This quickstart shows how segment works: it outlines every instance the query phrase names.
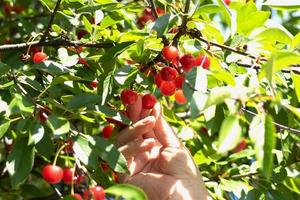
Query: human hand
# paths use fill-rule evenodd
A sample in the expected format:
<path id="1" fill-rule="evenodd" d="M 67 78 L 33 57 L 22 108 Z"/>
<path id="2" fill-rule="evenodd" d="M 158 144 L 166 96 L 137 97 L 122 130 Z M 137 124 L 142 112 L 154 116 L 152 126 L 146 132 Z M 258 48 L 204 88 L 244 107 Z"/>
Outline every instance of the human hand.
<path id="1" fill-rule="evenodd" d="M 159 103 L 157 104 L 152 111 L 142 109 L 141 96 L 136 103 L 127 107 L 127 110 L 132 121 L 134 122 L 133 126 L 127 128 L 121 131 L 117 137 L 117 142 L 119 149 L 127 159 L 130 174 L 122 177 L 123 182 L 133 184 L 138 186 L 144 190 L 148 196 L 150 200 L 194 200 L 209 199 L 209 198 L 199 171 L 187 149 L 181 143 L 170 126 L 162 116 Z"/>

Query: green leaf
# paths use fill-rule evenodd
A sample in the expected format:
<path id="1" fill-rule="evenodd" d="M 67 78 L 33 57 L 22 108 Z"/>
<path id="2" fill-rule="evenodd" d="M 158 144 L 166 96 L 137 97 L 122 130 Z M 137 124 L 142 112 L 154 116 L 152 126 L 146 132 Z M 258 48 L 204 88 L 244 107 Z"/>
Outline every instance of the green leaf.
<path id="1" fill-rule="evenodd" d="M 2 138 L 10 126 L 10 121 L 8 121 L 4 123 L 2 121 L 2 124 L 0 126 L 0 140 Z"/>
<path id="2" fill-rule="evenodd" d="M 199 40 L 194 39 L 191 39 L 183 41 L 183 47 L 187 52 L 192 54 L 196 52 L 200 52 L 198 51 L 201 50 L 201 42 L 200 44 Z"/>
<path id="3" fill-rule="evenodd" d="M 162 37 L 166 32 L 168 29 L 168 27 L 171 15 L 170 14 L 166 14 L 166 15 L 161 16 L 158 18 L 157 18 L 153 27 L 153 30 L 157 31 L 157 35 L 158 37 Z"/>
<path id="4" fill-rule="evenodd" d="M 10 69 L 11 68 L 7 65 L 1 62 L 0 63 L 0 77 L 8 73 Z"/>
<path id="5" fill-rule="evenodd" d="M 6 166 L 11 177 L 11 183 L 14 188 L 16 187 L 26 179 L 32 169 L 34 161 L 34 146 L 28 146 L 27 138 L 22 138 L 16 142 L 12 151 L 9 155 L 7 161 Z"/>
<path id="6" fill-rule="evenodd" d="M 255 40 L 256 39 L 259 41 L 264 41 L 268 43 L 272 43 L 276 44 L 276 42 L 280 42 L 286 44 L 291 44 L 293 36 L 287 31 L 281 30 L 283 29 L 275 28 L 267 28 L 267 29 L 261 32 L 255 36 Z"/>
<path id="7" fill-rule="evenodd" d="M 300 119 L 300 108 L 297 108 L 287 104 L 283 104 L 284 108 L 285 107 Z"/>
<path id="8" fill-rule="evenodd" d="M 222 103 L 228 98 L 232 95 L 231 94 L 228 87 L 214 87 L 210 92 L 204 108 L 209 108 L 210 106 L 217 105 Z"/>
<path id="9" fill-rule="evenodd" d="M 242 133 L 242 128 L 239 121 L 239 117 L 236 115 L 232 115 L 228 117 L 222 122 L 221 128 L 219 133 L 218 144 L 218 153 L 224 153 L 233 149 L 236 147 L 241 139 Z"/>
<path id="10" fill-rule="evenodd" d="M 300 48 L 300 31 L 299 33 L 295 35 L 292 41 L 292 48 Z"/>
<path id="11" fill-rule="evenodd" d="M 102 92 L 101 99 L 101 105 L 104 105 L 107 99 L 107 98 L 112 91 L 113 77 L 113 73 L 111 72 L 109 72 L 106 76 L 103 82 L 102 90 L 101 94 Z"/>
<path id="12" fill-rule="evenodd" d="M 185 78 L 185 82 L 183 85 L 183 89 L 185 97 L 189 100 L 192 100 L 193 94 L 195 91 L 205 93 L 207 89 L 207 76 L 206 72 L 203 68 L 199 67 L 195 67 L 189 72 L 188 72 Z"/>
<path id="13" fill-rule="evenodd" d="M 74 54 L 76 55 L 69 56 L 68 54 L 68 50 L 65 48 L 59 48 L 58 51 L 58 56 L 61 62 L 64 67 L 70 67 L 76 65 L 78 62 L 78 55 Z"/>
<path id="14" fill-rule="evenodd" d="M 83 94 L 77 95 L 73 97 L 72 98 L 69 103 L 68 101 L 67 108 L 70 109 L 77 109 L 90 106 L 93 106 L 99 102 L 101 98 L 99 95 L 84 93 L 86 94 Z"/>
<path id="15" fill-rule="evenodd" d="M 83 22 L 86 29 L 90 34 L 93 32 L 93 28 L 91 24 L 88 19 L 84 16 L 83 17 Z"/>
<path id="16" fill-rule="evenodd" d="M 275 147 L 275 141 L 276 143 L 275 136 L 275 127 L 273 123 L 273 120 L 271 115 L 267 115 L 265 119 L 265 133 L 263 149 L 264 153 L 263 163 L 262 170 L 263 175 L 268 179 L 269 179 L 272 173 L 273 165 L 273 158 L 272 151 Z"/>
<path id="17" fill-rule="evenodd" d="M 294 89 L 295 92 L 299 103 L 300 103 L 300 75 L 293 73 L 292 72 L 292 76 L 291 76 L 293 81 Z"/>
<path id="18" fill-rule="evenodd" d="M 114 109 L 110 108 L 106 106 L 99 106 L 97 107 L 100 112 L 100 114 L 105 114 L 105 117 L 108 117 L 121 122 L 127 125 L 130 125 L 131 123 L 131 121 L 124 115 Z"/>
<path id="19" fill-rule="evenodd" d="M 47 123 L 50 128 L 55 136 L 58 136 L 66 134 L 70 131 L 70 124 L 68 120 L 62 117 L 59 117 L 53 114 L 51 115 L 50 115 L 47 121 Z"/>
<path id="20" fill-rule="evenodd" d="M 270 12 L 266 11 L 258 11 L 254 2 L 251 1 L 246 4 L 247 5 L 242 6 L 238 11 L 237 9 L 237 33 L 243 34 L 247 36 L 248 35 L 256 28 L 263 26 L 266 21 L 269 17 L 270 16 Z M 249 20 L 249 18 L 251 15 L 251 20 Z"/>
<path id="21" fill-rule="evenodd" d="M 13 100 L 10 102 L 9 106 L 9 110 L 11 113 L 12 114 L 29 114 L 33 113 L 34 109 L 34 107 L 31 102 L 30 102 L 24 97 L 17 93 L 15 93 L 14 96 Z"/>
<path id="22" fill-rule="evenodd" d="M 291 0 L 268 0 L 263 4 L 269 6 L 275 9 L 284 10 L 299 10 L 300 8 L 300 3 L 299 1 Z"/>
<path id="23" fill-rule="evenodd" d="M 127 162 L 125 158 L 118 150 L 115 146 L 103 138 L 98 136 L 94 136 L 93 138 L 95 142 L 93 145 L 95 145 L 98 156 L 100 156 L 101 159 L 107 162 L 108 165 L 115 171 L 121 173 L 127 173 L 128 171 L 127 166 Z"/>
<path id="24" fill-rule="evenodd" d="M 220 11 L 220 6 L 212 4 L 208 4 L 198 7 L 193 16 L 193 18 L 198 19 L 200 15 L 204 15 L 209 14 L 219 13 Z"/>
<path id="25" fill-rule="evenodd" d="M 36 69 L 44 71 L 53 75 L 58 75 L 62 74 L 69 73 L 73 70 L 69 69 L 61 64 L 58 63 L 53 61 L 47 60 L 46 61 L 36 64 L 32 66 L 32 69 Z"/>
<path id="26" fill-rule="evenodd" d="M 111 62 L 119 55 L 124 51 L 130 47 L 131 45 L 135 43 L 136 42 L 129 41 L 131 42 L 124 42 L 119 44 L 115 46 L 110 48 L 100 59 L 100 62 L 104 63 L 108 63 Z"/>
<path id="27" fill-rule="evenodd" d="M 229 10 L 225 5 L 223 0 L 217 0 L 219 5 L 220 5 L 220 12 L 221 16 L 225 19 L 226 24 L 230 27 L 231 27 L 232 22 L 231 20 L 232 16 Z"/>
<path id="28" fill-rule="evenodd" d="M 146 195 L 143 190 L 133 185 L 125 184 L 118 184 L 106 189 L 105 192 L 109 194 L 113 195 L 117 197 L 122 197 L 127 200 L 148 200 L 147 196 Z"/>
<path id="29" fill-rule="evenodd" d="M 34 122 L 30 130 L 31 136 L 30 134 L 29 142 L 27 143 L 32 144 L 30 143 L 36 144 L 42 140 L 44 136 L 45 130 L 44 128 L 39 122 L 35 121 Z"/>
<path id="30" fill-rule="evenodd" d="M 259 78 L 261 79 L 265 77 L 271 82 L 272 82 L 274 78 L 274 74 L 279 71 L 285 68 L 287 68 L 294 64 L 299 64 L 300 62 L 300 55 L 294 52 L 284 51 L 278 51 L 280 52 L 276 52 L 263 67 L 260 73 L 259 74 Z"/>
<path id="31" fill-rule="evenodd" d="M 95 147 L 95 145 L 90 142 L 90 141 L 86 138 L 91 136 L 77 136 L 74 140 L 73 148 L 75 156 L 85 165 L 90 167 L 93 169 L 95 169 L 100 166 L 99 165 L 97 153 Z"/>
<path id="32" fill-rule="evenodd" d="M 101 22 L 100 27 L 101 28 L 103 29 L 108 28 L 108 27 L 118 23 L 123 20 L 124 20 L 124 16 L 122 15 L 118 12 L 112 12 L 110 13 L 106 16 L 104 18 Z"/>

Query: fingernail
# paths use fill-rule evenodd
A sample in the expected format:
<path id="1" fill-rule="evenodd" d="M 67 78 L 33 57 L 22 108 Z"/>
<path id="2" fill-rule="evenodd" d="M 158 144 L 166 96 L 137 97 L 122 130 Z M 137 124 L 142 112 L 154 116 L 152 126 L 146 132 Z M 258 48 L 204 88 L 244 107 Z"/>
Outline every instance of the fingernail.
<path id="1" fill-rule="evenodd" d="M 155 139 L 154 138 L 148 138 L 143 141 L 147 143 L 151 143 L 155 142 Z"/>
<path id="2" fill-rule="evenodd" d="M 152 122 L 156 119 L 152 116 L 150 116 L 148 117 L 143 119 L 143 124 L 147 124 Z"/>

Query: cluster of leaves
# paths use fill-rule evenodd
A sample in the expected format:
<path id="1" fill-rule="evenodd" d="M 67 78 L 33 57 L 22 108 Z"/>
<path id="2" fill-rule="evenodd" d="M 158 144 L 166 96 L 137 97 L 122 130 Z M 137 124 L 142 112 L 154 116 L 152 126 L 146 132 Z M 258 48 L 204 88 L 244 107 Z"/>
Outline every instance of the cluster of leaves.
<path id="1" fill-rule="evenodd" d="M 124 108 L 119 98 L 123 88 L 131 88 L 141 93 L 153 92 L 163 107 L 163 112 L 167 120 L 177 131 L 179 136 L 190 150 L 202 173 L 211 196 L 218 199 L 299 199 L 300 193 L 299 147 L 300 99 L 300 36 L 298 24 L 300 3 L 290 0 L 245 1 L 237 0 L 227 5 L 221 0 L 180 0 L 159 0 L 154 2 L 164 13 L 155 20 L 155 15 L 141 27 L 137 22 L 151 1 L 79 0 L 68 0 L 62 1 L 51 25 L 49 35 L 45 35 L 52 11 L 57 1 L 11 0 L 4 3 L 24 7 L 21 13 L 3 11 L 0 15 L 0 44 L 11 44 L 8 51 L 1 45 L 0 79 L 0 198 L 15 199 L 19 196 L 26 198 L 44 198 L 58 190 L 68 195 L 70 189 L 62 183 L 52 187 L 41 178 L 41 170 L 44 165 L 52 162 L 57 151 L 68 141 L 72 141 L 74 152 L 60 151 L 56 164 L 63 166 L 78 166 L 88 177 L 86 184 L 75 189 L 81 191 L 81 187 L 96 183 L 105 187 L 109 194 L 140 199 L 146 199 L 141 191 L 126 185 L 115 185 L 111 174 L 101 170 L 99 163 L 106 162 L 114 172 L 127 173 L 126 161 L 113 144 L 113 137 L 108 140 L 102 139 L 101 130 L 113 119 L 129 126 L 130 122 L 122 112 Z M 188 103 L 179 106 L 172 97 L 163 97 L 155 84 L 151 71 L 160 68 L 161 63 L 168 64 L 160 55 L 166 41 L 172 42 L 174 38 L 182 54 L 204 54 L 210 57 L 211 65 L 209 70 L 197 67 L 185 74 L 186 81 L 183 85 L 183 91 Z M 31 48 L 25 49 L 12 44 L 38 41 L 46 37 L 45 46 L 34 43 L 49 56 L 48 60 L 35 64 L 31 60 Z M 97 80 L 97 87 L 91 87 L 90 82 Z M 24 63 L 23 54 L 29 55 Z M 243 148 L 235 149 L 242 142 Z M 179 32 L 172 30 L 179 27 Z M 184 13 L 185 8 L 190 8 Z"/>

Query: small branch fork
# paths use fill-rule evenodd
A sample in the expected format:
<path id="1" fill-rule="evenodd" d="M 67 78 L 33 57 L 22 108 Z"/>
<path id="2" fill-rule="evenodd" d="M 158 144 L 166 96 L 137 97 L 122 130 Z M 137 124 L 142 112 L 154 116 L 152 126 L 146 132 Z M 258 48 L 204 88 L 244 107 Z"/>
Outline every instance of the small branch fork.
<path id="1" fill-rule="evenodd" d="M 40 41 L 41 43 L 45 41 L 48 36 L 52 25 L 56 14 L 58 10 L 61 3 L 61 0 L 57 0 L 55 7 L 52 13 L 47 27 Z"/>

